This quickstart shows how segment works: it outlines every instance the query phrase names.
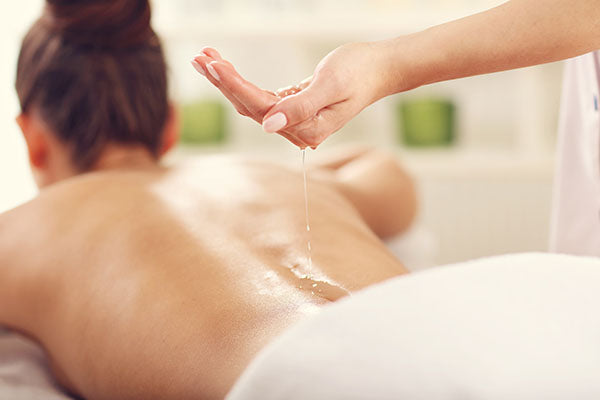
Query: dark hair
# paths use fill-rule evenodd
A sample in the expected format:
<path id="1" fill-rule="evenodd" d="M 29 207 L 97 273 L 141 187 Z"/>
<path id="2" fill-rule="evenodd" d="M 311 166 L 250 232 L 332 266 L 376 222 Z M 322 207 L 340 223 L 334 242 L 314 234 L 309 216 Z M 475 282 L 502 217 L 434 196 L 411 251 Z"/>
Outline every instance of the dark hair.
<path id="1" fill-rule="evenodd" d="M 168 115 L 168 107 L 166 65 L 160 41 L 150 25 L 151 13 L 149 0 L 47 0 L 42 16 L 32 27 L 24 38 L 18 62 L 16 84 L 22 112 L 35 110 L 46 124 L 70 149 L 74 164 L 81 170 L 89 169 L 97 160 L 104 147 L 109 143 L 142 144 L 157 158 L 161 147 L 162 134 Z"/>

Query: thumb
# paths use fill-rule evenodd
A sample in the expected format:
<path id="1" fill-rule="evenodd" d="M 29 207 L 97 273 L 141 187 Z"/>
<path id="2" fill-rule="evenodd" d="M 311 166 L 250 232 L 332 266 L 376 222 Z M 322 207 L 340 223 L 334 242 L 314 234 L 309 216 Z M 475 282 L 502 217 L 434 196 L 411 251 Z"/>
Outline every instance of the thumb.
<path id="1" fill-rule="evenodd" d="M 316 85 L 314 80 L 307 88 L 294 95 L 287 96 L 270 109 L 263 119 L 263 129 L 269 133 L 274 133 L 286 128 L 292 127 L 312 118 L 322 109 L 335 102 L 332 91 L 327 83 L 323 83 Z"/>

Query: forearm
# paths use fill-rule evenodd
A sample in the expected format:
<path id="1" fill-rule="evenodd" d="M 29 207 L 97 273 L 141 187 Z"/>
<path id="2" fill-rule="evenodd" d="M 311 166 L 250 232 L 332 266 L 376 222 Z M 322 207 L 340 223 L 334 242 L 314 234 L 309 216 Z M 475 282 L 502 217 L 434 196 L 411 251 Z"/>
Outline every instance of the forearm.
<path id="1" fill-rule="evenodd" d="M 338 147 L 322 152 L 316 152 L 312 155 L 310 165 L 319 170 L 328 170 L 334 172 L 373 151 L 371 147 L 360 145 L 347 145 L 345 146 Z"/>
<path id="2" fill-rule="evenodd" d="M 9 283 L 14 282 L 13 277 L 8 275 L 12 273 L 5 263 L 0 263 L 0 325 L 16 329 L 22 328 L 21 327 L 17 318 L 19 314 L 19 303 L 16 301 L 18 292 L 16 286 Z"/>
<path id="3" fill-rule="evenodd" d="M 600 48 L 600 3 L 596 0 L 512 0 L 496 8 L 414 34 L 376 43 L 383 55 L 379 62 L 385 81 L 383 96 L 407 90 L 430 83 L 552 62 L 576 56 Z"/>
<path id="4" fill-rule="evenodd" d="M 399 164 L 394 156 L 378 151 L 372 150 L 341 167 L 335 171 L 335 184 L 338 189 L 354 206 L 361 215 L 369 227 L 380 237 L 384 239 L 400 234 L 410 226 L 416 214 L 417 202 L 413 181 Z"/>
<path id="5" fill-rule="evenodd" d="M 13 276 L 14 271 L 9 264 L 9 261 L 11 254 L 9 254 L 9 247 L 7 246 L 8 234 L 8 228 L 7 219 L 5 214 L 0 214 L 0 325 L 7 325 L 11 322 L 10 317 L 13 313 L 14 302 L 12 300 L 14 297 L 14 288 L 12 284 Z"/>
<path id="6" fill-rule="evenodd" d="M 21 282 L 19 269 L 14 266 L 16 260 L 12 260 L 13 255 L 9 243 L 9 238 L 4 218 L 0 214 L 0 325 L 6 326 L 15 329 L 21 329 L 22 327 L 20 323 L 19 316 L 22 310 L 20 310 L 22 305 L 19 296 L 21 292 L 20 282 Z"/>

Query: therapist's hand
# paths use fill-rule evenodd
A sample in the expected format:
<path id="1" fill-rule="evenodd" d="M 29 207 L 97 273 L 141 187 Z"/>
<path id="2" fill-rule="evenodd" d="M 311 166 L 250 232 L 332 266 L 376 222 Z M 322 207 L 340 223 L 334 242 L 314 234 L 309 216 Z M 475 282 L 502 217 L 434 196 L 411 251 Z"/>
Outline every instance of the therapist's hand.
<path id="1" fill-rule="evenodd" d="M 268 111 L 263 120 L 263 126 L 266 132 L 276 132 L 283 128 L 294 128 L 293 136 L 313 147 L 317 146 L 329 136 L 341 128 L 366 107 L 385 95 L 383 88 L 386 75 L 382 73 L 381 62 L 382 54 L 377 51 L 375 44 L 361 43 L 351 43 L 338 48 L 325 57 L 317 66 L 312 77 L 299 93 L 284 98 Z"/>
<path id="2" fill-rule="evenodd" d="M 215 49 L 205 48 L 202 54 L 194 59 L 196 69 L 210 80 L 232 103 L 241 114 L 249 117 L 262 124 L 266 132 L 277 132 L 299 147 L 316 147 L 366 107 L 387 94 L 385 82 L 388 76 L 382 67 L 382 53 L 376 44 L 360 43 L 351 43 L 338 48 L 323 59 L 318 65 L 313 76 L 297 85 L 272 92 L 260 89 L 242 78 L 228 61 L 224 60 Z"/>
<path id="3" fill-rule="evenodd" d="M 223 94 L 234 106 L 241 115 L 249 117 L 262 124 L 263 118 L 268 111 L 284 97 L 300 90 L 300 88 L 280 91 L 282 93 L 277 93 L 261 89 L 256 86 L 239 75 L 231 63 L 223 59 L 219 53 L 214 49 L 210 48 L 204 48 L 201 54 L 197 56 L 192 60 L 192 64 L 197 71 L 203 75 L 220 90 Z M 309 145 L 295 138 L 291 130 L 282 130 L 278 133 L 300 148 L 304 148 Z"/>

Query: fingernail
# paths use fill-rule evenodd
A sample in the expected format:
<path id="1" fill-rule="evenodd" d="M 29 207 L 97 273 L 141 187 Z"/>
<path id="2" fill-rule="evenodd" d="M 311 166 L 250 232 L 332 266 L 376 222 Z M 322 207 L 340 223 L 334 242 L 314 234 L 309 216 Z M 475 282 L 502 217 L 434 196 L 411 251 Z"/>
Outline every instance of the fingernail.
<path id="1" fill-rule="evenodd" d="M 207 64 L 206 68 L 210 74 L 215 80 L 220 81 L 220 79 L 219 75 L 213 66 L 211 62 L 210 64 Z"/>
<path id="2" fill-rule="evenodd" d="M 280 112 L 273 115 L 264 121 L 263 126 L 264 131 L 268 133 L 274 133 L 284 128 L 287 124 L 287 117 L 282 113 Z"/>
<path id="3" fill-rule="evenodd" d="M 206 74 L 204 70 L 200 64 L 197 61 L 193 60 L 192 59 L 191 63 L 194 68 L 198 72 L 202 75 L 205 76 L 206 76 Z"/>

